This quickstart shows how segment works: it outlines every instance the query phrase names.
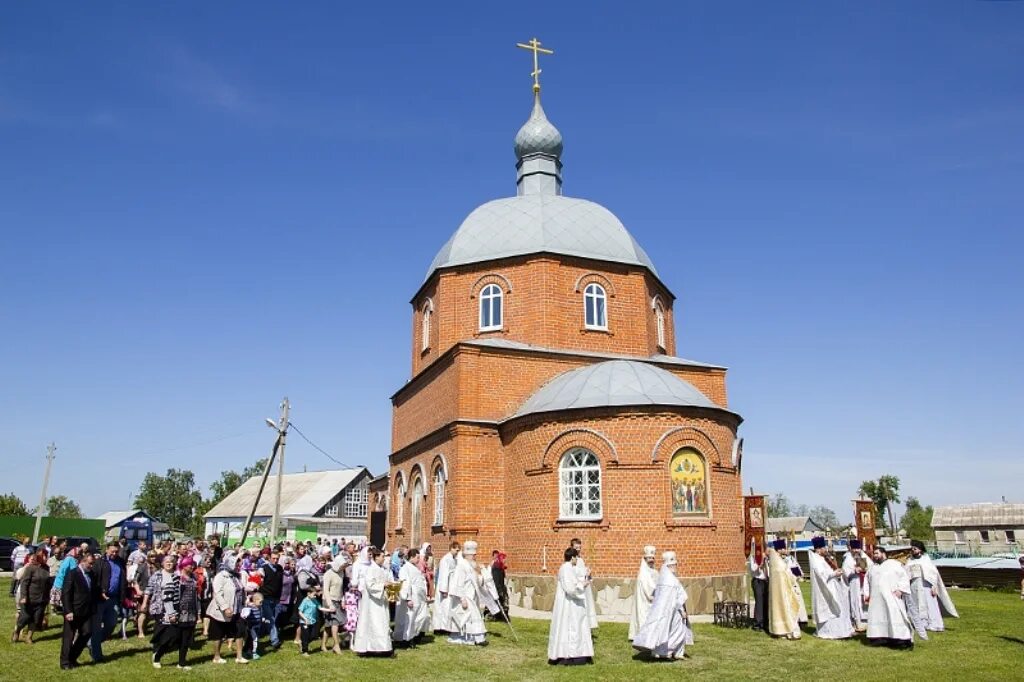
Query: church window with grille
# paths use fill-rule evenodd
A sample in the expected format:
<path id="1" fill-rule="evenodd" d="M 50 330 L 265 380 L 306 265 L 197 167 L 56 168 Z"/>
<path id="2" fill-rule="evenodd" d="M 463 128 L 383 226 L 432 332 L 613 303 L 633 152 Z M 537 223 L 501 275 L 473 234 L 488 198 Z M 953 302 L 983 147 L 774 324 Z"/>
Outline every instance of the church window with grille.
<path id="1" fill-rule="evenodd" d="M 560 519 L 594 520 L 602 518 L 601 481 L 601 472 L 599 462 L 595 454 L 584 448 L 573 448 L 563 455 L 559 468 Z"/>

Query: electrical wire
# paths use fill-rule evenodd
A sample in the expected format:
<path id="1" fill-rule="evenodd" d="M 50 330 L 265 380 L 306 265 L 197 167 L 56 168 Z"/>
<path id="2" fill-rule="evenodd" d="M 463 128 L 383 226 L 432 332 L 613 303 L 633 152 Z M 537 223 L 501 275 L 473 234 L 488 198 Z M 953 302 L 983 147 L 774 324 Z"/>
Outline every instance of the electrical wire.
<path id="1" fill-rule="evenodd" d="M 288 426 L 295 430 L 308 444 L 325 456 L 340 466 L 344 469 L 351 469 L 355 468 L 344 463 L 338 460 L 308 438 L 293 422 L 289 421 Z"/>

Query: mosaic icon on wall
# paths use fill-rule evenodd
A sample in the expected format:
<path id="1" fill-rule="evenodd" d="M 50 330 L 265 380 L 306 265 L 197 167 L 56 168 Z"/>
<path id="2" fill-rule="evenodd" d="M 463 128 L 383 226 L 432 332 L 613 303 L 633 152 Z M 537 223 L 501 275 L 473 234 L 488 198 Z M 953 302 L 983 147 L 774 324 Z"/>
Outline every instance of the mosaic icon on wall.
<path id="1" fill-rule="evenodd" d="M 679 515 L 700 514 L 705 516 L 708 512 L 708 497 L 706 465 L 701 455 L 691 448 L 684 448 L 675 453 L 670 462 L 670 474 L 673 514 Z"/>

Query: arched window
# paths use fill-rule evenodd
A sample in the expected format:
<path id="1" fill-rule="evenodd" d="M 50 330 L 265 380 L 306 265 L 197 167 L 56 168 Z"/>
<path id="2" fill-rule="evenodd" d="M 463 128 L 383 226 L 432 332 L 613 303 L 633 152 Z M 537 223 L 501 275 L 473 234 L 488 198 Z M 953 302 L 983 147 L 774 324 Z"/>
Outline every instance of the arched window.
<path id="1" fill-rule="evenodd" d="M 594 520 L 602 518 L 601 483 L 601 474 L 599 462 L 595 454 L 584 448 L 573 448 L 564 454 L 559 465 L 560 497 L 560 519 L 571 519 Z"/>
<path id="2" fill-rule="evenodd" d="M 500 330 L 503 325 L 502 292 L 499 286 L 495 284 L 489 284 L 482 289 L 480 296 L 479 331 L 485 331 Z"/>
<path id="3" fill-rule="evenodd" d="M 443 469 L 439 466 L 434 474 L 434 504 L 433 527 L 442 526 L 444 522 L 445 490 L 446 483 Z"/>
<path id="4" fill-rule="evenodd" d="M 427 351 L 430 347 L 430 339 L 431 325 L 433 310 L 433 304 L 428 298 L 422 309 L 421 324 L 421 351 Z"/>
<path id="5" fill-rule="evenodd" d="M 598 329 L 607 329 L 607 298 L 606 293 L 603 287 L 595 283 L 588 284 L 584 291 L 585 325 L 587 328 Z"/>
<path id="6" fill-rule="evenodd" d="M 423 483 L 422 478 L 417 477 L 413 487 L 412 496 L 411 541 L 411 546 L 420 546 L 422 519 L 422 510 L 424 494 Z"/>
<path id="7" fill-rule="evenodd" d="M 688 447 L 679 450 L 671 457 L 669 467 L 673 514 L 680 516 L 698 515 L 707 516 L 710 509 L 707 470 L 705 459 L 695 449 Z"/>
<path id="8" fill-rule="evenodd" d="M 657 339 L 657 345 L 661 350 L 666 350 L 665 316 L 665 312 L 660 300 L 656 300 L 654 305 Z"/>
<path id="9" fill-rule="evenodd" d="M 396 493 L 395 515 L 396 517 L 395 528 L 400 529 L 403 527 L 404 505 L 406 490 L 404 479 L 403 479 L 400 473 L 397 480 Z"/>

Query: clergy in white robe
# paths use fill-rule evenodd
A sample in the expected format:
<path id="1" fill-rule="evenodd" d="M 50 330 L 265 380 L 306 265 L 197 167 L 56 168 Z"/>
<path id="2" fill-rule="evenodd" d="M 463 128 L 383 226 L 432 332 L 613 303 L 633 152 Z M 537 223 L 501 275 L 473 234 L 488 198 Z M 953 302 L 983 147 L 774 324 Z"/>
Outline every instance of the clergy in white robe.
<path id="1" fill-rule="evenodd" d="M 925 545 L 920 541 L 914 539 L 911 543 L 912 558 L 907 561 L 906 568 L 910 575 L 911 585 L 910 593 L 919 617 L 928 631 L 939 632 L 944 631 L 943 611 L 950 616 L 958 618 L 958 614 L 950 598 L 937 568 L 930 557 L 925 551 Z"/>
<path id="2" fill-rule="evenodd" d="M 913 646 L 911 623 L 905 603 L 904 597 L 910 589 L 910 583 L 903 565 L 893 559 L 888 558 L 885 550 L 877 547 L 874 551 L 875 564 L 869 568 L 867 575 L 870 588 L 870 599 L 867 614 L 867 635 L 869 643 L 897 648 L 909 648 Z"/>
<path id="3" fill-rule="evenodd" d="M 389 605 L 384 586 L 390 581 L 391 575 L 389 570 L 384 567 L 385 555 L 381 550 L 374 548 L 369 552 L 372 562 L 361 573 L 361 596 L 359 604 L 359 616 L 351 647 L 354 652 L 365 655 L 389 655 L 393 652 L 390 625 Z"/>
<path id="4" fill-rule="evenodd" d="M 442 633 L 448 633 L 454 630 L 451 623 L 451 614 L 449 606 L 449 593 L 450 582 L 457 563 L 457 557 L 461 549 L 460 542 L 451 542 L 450 551 L 443 556 L 438 562 L 435 580 L 435 587 L 434 608 L 432 622 L 432 628 L 434 632 Z"/>
<path id="5" fill-rule="evenodd" d="M 555 598 L 549 633 L 548 650 L 548 660 L 550 664 L 572 665 L 592 663 L 594 650 L 585 597 L 587 583 L 579 578 L 575 566 L 578 557 L 571 547 L 564 551 L 565 560 L 558 572 Z"/>
<path id="6" fill-rule="evenodd" d="M 422 570 L 422 558 L 418 549 L 412 548 L 408 553 L 406 562 L 399 571 L 399 578 L 402 583 L 395 609 L 395 624 L 393 638 L 396 642 L 411 643 L 427 632 L 430 626 L 430 615 L 428 607 L 427 583 Z"/>
<path id="7" fill-rule="evenodd" d="M 587 585 L 586 590 L 586 599 L 588 615 L 588 621 L 591 629 L 598 629 L 595 601 L 591 584 L 592 582 L 592 575 L 582 555 L 582 543 L 580 539 L 576 538 L 571 540 L 570 547 L 577 551 L 577 562 L 575 566 L 576 573 L 580 579 L 586 581 Z"/>
<path id="8" fill-rule="evenodd" d="M 849 608 L 852 622 L 856 631 L 862 631 L 866 628 L 867 618 L 866 600 L 870 592 L 870 587 L 866 575 L 872 563 L 863 550 L 861 540 L 851 539 L 849 545 L 849 550 L 844 557 L 842 565 L 843 576 L 848 588 Z"/>
<path id="9" fill-rule="evenodd" d="M 481 577 L 476 565 L 477 545 L 476 541 L 467 541 L 453 571 L 448 589 L 452 634 L 448 639 L 449 643 L 459 644 L 478 645 L 486 642 L 486 628 L 482 615 L 480 601 L 480 593 Z"/>
<path id="10" fill-rule="evenodd" d="M 654 658 L 683 658 L 686 644 L 693 644 L 693 635 L 685 608 L 688 596 L 677 576 L 677 560 L 675 552 L 668 551 L 662 554 L 663 562 L 656 585 L 654 599 L 645 621 L 633 640 L 633 647 L 641 651 L 649 652 Z"/>
<path id="11" fill-rule="evenodd" d="M 657 581 L 658 574 L 655 568 L 655 561 L 656 547 L 647 544 L 644 549 L 635 585 L 628 635 L 629 641 L 633 641 L 637 632 L 644 623 L 654 596 L 654 591 Z"/>
<path id="12" fill-rule="evenodd" d="M 826 547 L 825 538 L 815 536 L 812 540 L 813 552 L 809 555 L 812 611 L 816 626 L 815 636 L 825 639 L 843 639 L 853 637 L 854 630 L 849 614 L 848 598 L 843 584 L 842 570 L 831 566 L 825 559 Z"/>
<path id="13" fill-rule="evenodd" d="M 796 578 L 790 570 L 785 557 L 782 553 L 786 551 L 786 541 L 778 538 L 767 551 L 767 560 L 769 607 L 768 630 L 771 635 L 791 639 L 799 639 L 801 635 L 799 616 L 802 597 Z"/>

